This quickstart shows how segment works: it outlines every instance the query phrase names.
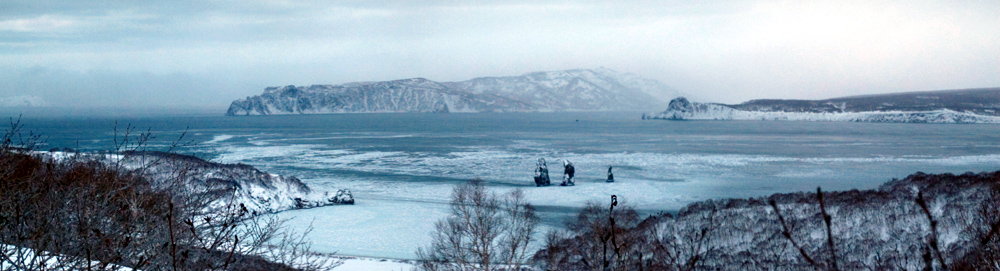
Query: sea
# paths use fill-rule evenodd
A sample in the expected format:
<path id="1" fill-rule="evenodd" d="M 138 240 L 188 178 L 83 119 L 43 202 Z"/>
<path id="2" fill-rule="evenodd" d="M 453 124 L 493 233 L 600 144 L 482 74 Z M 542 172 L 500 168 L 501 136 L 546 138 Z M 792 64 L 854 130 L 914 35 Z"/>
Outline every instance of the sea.
<path id="1" fill-rule="evenodd" d="M 502 194 L 521 188 L 542 219 L 538 240 L 545 231 L 561 229 L 586 204 L 607 205 L 613 195 L 645 216 L 680 210 L 690 203 L 711 199 L 760 197 L 776 193 L 823 190 L 875 189 L 884 182 L 918 172 L 957 173 L 1000 170 L 1000 124 L 916 124 L 778 121 L 683 121 L 641 120 L 642 112 L 606 112 L 598 113 L 497 113 L 451 114 L 407 113 L 247 116 L 227 117 L 220 114 L 165 114 L 142 116 L 20 116 L 19 139 L 33 139 L 37 150 L 111 151 L 127 149 L 168 150 L 222 163 L 243 163 L 271 173 L 295 176 L 317 190 L 351 189 L 357 204 L 288 211 L 277 214 L 289 231 L 308 231 L 316 252 L 395 259 L 413 259 L 417 248 L 429 245 L 435 222 L 447 216 L 449 195 L 455 186 L 471 179 L 482 179 L 492 190 Z M 537 159 L 546 159 L 555 186 L 537 187 L 532 178 Z M 564 160 L 576 167 L 576 186 L 559 186 Z M 606 182 L 608 167 L 613 167 L 615 182 Z"/>

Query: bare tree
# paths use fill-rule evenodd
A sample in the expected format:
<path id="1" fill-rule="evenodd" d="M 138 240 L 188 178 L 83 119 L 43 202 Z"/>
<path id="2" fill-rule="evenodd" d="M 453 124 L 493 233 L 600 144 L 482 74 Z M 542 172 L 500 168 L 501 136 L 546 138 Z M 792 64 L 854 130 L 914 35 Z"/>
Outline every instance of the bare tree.
<path id="1" fill-rule="evenodd" d="M 432 243 L 430 247 L 418 249 L 417 254 L 420 261 L 419 268 L 423 270 L 517 270 L 524 264 L 533 233 L 539 220 L 534 209 L 524 198 L 523 192 L 518 189 L 503 195 L 487 190 L 482 181 L 475 178 L 467 183 L 456 186 L 451 196 L 449 216 L 435 224 L 435 230 L 432 234 Z"/>
<path id="2" fill-rule="evenodd" d="M 512 270 L 520 270 L 522 264 L 526 262 L 530 257 L 528 252 L 528 248 L 532 240 L 532 234 L 535 232 L 539 219 L 533 206 L 526 202 L 522 189 L 515 189 L 502 198 L 502 207 L 506 218 L 505 221 L 504 233 L 501 240 L 503 246 L 502 258 L 504 263 Z"/>

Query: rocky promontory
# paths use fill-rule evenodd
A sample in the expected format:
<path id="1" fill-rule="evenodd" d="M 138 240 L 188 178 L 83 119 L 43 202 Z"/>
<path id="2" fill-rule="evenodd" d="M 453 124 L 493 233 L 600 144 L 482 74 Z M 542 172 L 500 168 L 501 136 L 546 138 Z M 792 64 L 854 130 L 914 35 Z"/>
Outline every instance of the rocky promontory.
<path id="1" fill-rule="evenodd" d="M 91 153 L 44 152 L 42 155 L 56 159 L 75 159 L 79 161 L 92 161 L 117 167 L 137 173 L 149 179 L 153 190 L 169 191 L 183 195 L 187 198 L 208 199 L 209 204 L 203 208 L 206 214 L 228 206 L 242 205 L 253 214 L 273 213 L 288 210 L 343 204 L 354 204 L 354 198 L 349 190 L 323 191 L 311 188 L 297 178 L 264 172 L 246 164 L 224 164 L 207 161 L 194 156 L 154 151 L 133 151 L 106 155 Z"/>

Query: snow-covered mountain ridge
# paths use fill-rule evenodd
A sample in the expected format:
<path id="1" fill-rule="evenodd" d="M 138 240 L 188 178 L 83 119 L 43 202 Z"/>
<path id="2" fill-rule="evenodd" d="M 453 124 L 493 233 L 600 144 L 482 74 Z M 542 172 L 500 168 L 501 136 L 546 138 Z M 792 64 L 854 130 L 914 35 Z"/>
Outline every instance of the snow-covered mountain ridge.
<path id="1" fill-rule="evenodd" d="M 659 82 L 627 73 L 621 73 L 604 68 L 529 73 L 519 76 L 497 77 L 484 77 L 458 82 L 436 82 L 421 78 L 376 82 L 358 82 L 339 85 L 325 85 L 272 87 L 266 88 L 263 94 L 233 101 L 226 115 L 260 115 L 283 114 L 403 112 L 527 112 L 550 111 L 624 111 L 656 107 L 670 97 L 675 97 L 678 92 Z"/>
<path id="2" fill-rule="evenodd" d="M 354 197 L 347 188 L 336 191 L 320 191 L 312 189 L 295 177 L 266 173 L 246 164 L 226 164 L 210 162 L 193 156 L 153 151 L 144 152 L 127 152 L 115 155 L 84 154 L 60 152 L 43 152 L 39 154 L 57 159 L 79 159 L 92 160 L 102 163 L 117 165 L 129 170 L 134 170 L 151 181 L 154 189 L 171 191 L 193 197 L 209 197 L 211 202 L 204 208 L 203 212 L 210 213 L 220 210 L 229 205 L 243 204 L 252 214 L 272 213 L 287 210 L 309 208 L 340 204 L 354 204 Z"/>
<path id="3" fill-rule="evenodd" d="M 666 110 L 660 113 L 645 115 L 643 119 L 690 120 L 787 120 L 810 121 L 888 122 L 903 123 L 1000 123 L 1000 87 L 991 89 L 976 89 L 889 94 L 849 97 L 815 101 L 807 100 L 754 100 L 734 105 L 690 102 L 683 96 L 670 101 Z"/>

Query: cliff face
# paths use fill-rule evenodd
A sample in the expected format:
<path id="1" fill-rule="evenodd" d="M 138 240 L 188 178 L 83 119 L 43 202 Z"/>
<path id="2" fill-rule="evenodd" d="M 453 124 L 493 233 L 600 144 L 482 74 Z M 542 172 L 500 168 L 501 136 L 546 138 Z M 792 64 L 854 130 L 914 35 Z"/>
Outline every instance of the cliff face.
<path id="1" fill-rule="evenodd" d="M 528 73 L 521 76 L 478 78 L 466 81 L 440 83 L 421 78 L 379 82 L 363 82 L 338 85 L 315 85 L 307 87 L 268 87 L 263 94 L 233 101 L 226 115 L 245 115 L 332 113 L 411 112 L 432 112 L 437 113 L 460 112 L 525 112 L 548 111 L 603 111 L 654 108 L 660 101 L 658 97 L 676 96 L 676 91 L 654 80 L 646 79 L 630 74 L 618 73 L 607 69 Z"/>
<path id="2" fill-rule="evenodd" d="M 421 78 L 381 82 L 361 83 L 353 83 L 341 85 L 315 85 L 308 87 L 287 86 L 279 88 L 273 87 L 267 88 L 263 94 L 234 101 L 227 112 L 227 115 L 262 115 L 285 114 L 334 113 L 397 112 L 430 112 L 437 113 L 460 112 L 486 112 L 529 111 L 535 109 L 530 105 L 522 102 L 489 95 L 477 95 L 453 90 L 441 84 Z"/>
<path id="3" fill-rule="evenodd" d="M 880 122 L 913 123 L 1000 123 L 1000 88 L 978 89 L 905 93 L 849 97 L 824 100 L 754 100 L 734 105 L 690 102 L 682 97 L 672 100 L 665 111 L 643 118 L 673 120 L 784 120 L 817 121 Z"/>

